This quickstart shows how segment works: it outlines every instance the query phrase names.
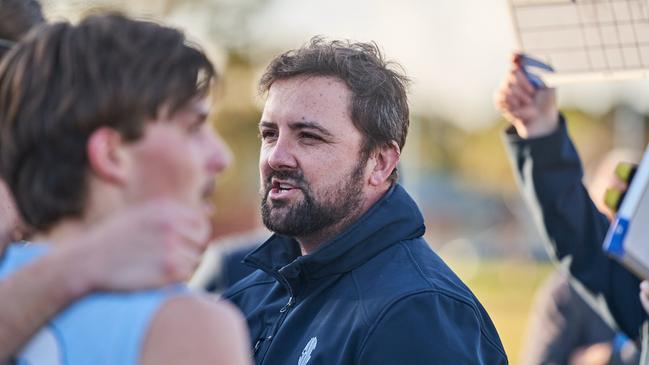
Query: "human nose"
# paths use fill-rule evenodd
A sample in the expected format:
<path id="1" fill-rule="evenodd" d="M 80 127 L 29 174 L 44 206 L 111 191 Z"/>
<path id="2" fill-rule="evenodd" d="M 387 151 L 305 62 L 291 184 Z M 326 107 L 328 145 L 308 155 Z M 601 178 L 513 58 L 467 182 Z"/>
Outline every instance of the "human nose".
<path id="1" fill-rule="evenodd" d="M 217 173 L 222 171 L 226 169 L 232 162 L 233 156 L 231 151 L 227 144 L 221 137 L 218 133 L 214 132 L 215 133 L 210 133 L 211 137 L 209 141 L 209 157 L 207 162 L 209 171 L 212 173 Z"/>
<path id="2" fill-rule="evenodd" d="M 267 147 L 267 163 L 273 170 L 292 169 L 297 167 L 297 161 L 293 149 L 289 140 L 281 137 L 277 139 L 276 143 Z"/>

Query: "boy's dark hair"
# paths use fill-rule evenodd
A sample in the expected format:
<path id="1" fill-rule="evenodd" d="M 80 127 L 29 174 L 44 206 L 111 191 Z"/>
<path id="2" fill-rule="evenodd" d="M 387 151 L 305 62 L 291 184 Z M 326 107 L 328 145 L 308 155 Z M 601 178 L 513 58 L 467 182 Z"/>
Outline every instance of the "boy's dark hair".
<path id="1" fill-rule="evenodd" d="M 13 42 L 7 40 L 1 39 L 0 40 L 0 60 L 2 60 L 2 59 L 6 53 L 8 53 L 11 48 L 14 44 Z"/>
<path id="2" fill-rule="evenodd" d="M 0 38 L 10 41 L 16 42 L 26 34 L 31 29 L 35 26 L 45 22 L 40 3 L 35 0 L 0 0 Z"/>
<path id="3" fill-rule="evenodd" d="M 134 141 L 140 137 L 147 122 L 156 119 L 163 108 L 173 113 L 196 97 L 206 94 L 215 75 L 213 66 L 202 51 L 188 44 L 183 34 L 177 30 L 149 22 L 132 20 L 117 14 L 88 17 L 75 26 L 65 22 L 46 25 L 17 43 L 0 65 L 0 172 L 13 194 L 24 221 L 35 230 L 46 230 L 65 217 L 80 217 L 83 213 L 87 192 L 88 161 L 86 149 L 89 136 L 100 127 L 109 127 L 119 132 L 126 141 Z"/>
<path id="4" fill-rule="evenodd" d="M 395 141 L 403 150 L 409 125 L 409 110 L 406 91 L 409 80 L 405 75 L 393 69 L 394 63 L 386 61 L 375 43 L 355 43 L 340 40 L 326 41 L 320 37 L 314 37 L 304 47 L 286 52 L 271 61 L 260 81 L 260 92 L 267 92 L 275 81 L 300 76 L 331 76 L 342 80 L 350 89 L 352 93 L 350 108 L 352 120 L 356 128 L 363 134 L 364 140 L 362 151 L 365 157 L 376 147 Z M 391 176 L 391 181 L 396 181 L 398 176 L 396 167 Z"/>
<path id="5" fill-rule="evenodd" d="M 31 29 L 45 21 L 40 4 L 37 0 L 0 0 L 0 61 L 13 45 Z"/>

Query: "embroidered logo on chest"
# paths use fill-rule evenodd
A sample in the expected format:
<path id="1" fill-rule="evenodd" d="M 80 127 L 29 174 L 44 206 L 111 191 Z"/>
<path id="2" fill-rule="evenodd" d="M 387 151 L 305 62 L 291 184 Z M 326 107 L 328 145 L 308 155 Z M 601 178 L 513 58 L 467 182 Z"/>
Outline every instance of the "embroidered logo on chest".
<path id="1" fill-rule="evenodd" d="M 310 359 L 311 357 L 311 353 L 313 352 L 317 345 L 317 337 L 312 337 L 309 341 L 302 352 L 302 353 L 298 361 L 298 365 L 306 365 Z"/>

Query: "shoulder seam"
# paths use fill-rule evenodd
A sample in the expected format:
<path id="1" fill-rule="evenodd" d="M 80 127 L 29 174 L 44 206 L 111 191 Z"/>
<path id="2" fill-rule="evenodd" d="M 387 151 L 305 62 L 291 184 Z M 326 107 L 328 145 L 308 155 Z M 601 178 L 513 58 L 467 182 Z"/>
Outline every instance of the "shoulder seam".
<path id="1" fill-rule="evenodd" d="M 451 293 L 438 289 L 440 293 L 444 293 L 448 297 L 464 304 L 470 307 L 474 314 L 477 319 L 481 319 L 480 313 L 473 302 L 468 302 L 462 298 Z M 435 288 L 433 284 L 424 274 L 420 266 L 415 259 L 411 252 L 410 248 L 405 245 L 404 241 L 401 241 L 400 244 L 406 251 L 410 259 L 423 279 L 428 282 L 431 288 Z M 482 321 L 479 321 L 481 325 L 480 328 L 481 334 L 487 339 L 489 343 L 496 348 L 499 348 L 488 335 L 485 331 Z M 476 301 L 475 295 L 473 295 Z"/>
<path id="2" fill-rule="evenodd" d="M 359 298 L 359 303 L 361 303 L 361 308 L 364 318 L 365 325 L 369 327 L 370 325 L 369 320 L 370 318 L 366 307 L 363 303 L 365 302 L 361 300 L 360 301 L 361 295 L 360 286 L 358 283 L 356 276 L 355 271 L 353 271 L 350 273 L 356 290 L 357 298 Z"/>
<path id="3" fill-rule="evenodd" d="M 432 283 L 429 278 L 427 278 L 417 261 L 414 257 L 410 249 L 402 240 L 399 244 L 403 247 L 415 268 L 423 280 L 429 285 L 431 290 L 438 293 L 442 294 L 457 301 L 461 302 L 471 307 L 475 312 L 475 305 L 472 301 L 468 301 L 463 297 L 446 289 L 440 288 Z M 470 290 L 467 286 L 467 290 L 471 291 Z M 467 285 L 462 282 L 462 284 Z"/>
<path id="4" fill-rule="evenodd" d="M 478 313 L 474 305 L 452 295 L 448 292 L 432 288 L 427 289 L 422 289 L 407 293 L 395 299 L 389 303 L 380 311 L 376 321 L 371 325 L 361 343 L 360 348 L 356 356 L 356 362 L 359 362 L 361 357 L 365 350 L 365 347 L 369 338 L 374 332 L 376 328 L 390 310 L 398 303 L 418 295 L 427 294 L 434 294 L 442 296 L 466 306 L 470 309 L 480 326 L 480 332 L 482 337 L 493 347 L 504 356 L 506 357 L 506 353 L 485 333 L 483 324 Z"/>
<path id="5" fill-rule="evenodd" d="M 405 243 L 404 241 L 400 241 L 399 244 L 402 248 L 403 247 L 411 261 L 415 267 L 417 271 L 424 281 L 425 281 L 433 288 L 435 287 L 431 281 L 425 276 L 420 266 L 415 259 L 410 249 Z"/>

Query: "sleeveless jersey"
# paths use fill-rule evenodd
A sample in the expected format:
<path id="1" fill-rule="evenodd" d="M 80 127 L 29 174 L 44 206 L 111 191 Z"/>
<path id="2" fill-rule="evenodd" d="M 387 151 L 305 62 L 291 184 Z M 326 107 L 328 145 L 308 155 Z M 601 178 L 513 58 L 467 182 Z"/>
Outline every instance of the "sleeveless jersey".
<path id="1" fill-rule="evenodd" d="M 98 293 L 89 295 L 74 303 L 54 318 L 34 336 L 26 346 L 16 355 L 15 362 L 20 365 L 134 365 L 138 364 L 140 352 L 150 323 L 160 306 L 171 296 L 184 290 L 184 287 L 175 286 L 162 289 L 125 293 Z M 17 243 L 9 246 L 0 262 L 0 280 L 24 265 L 47 253 L 52 248 L 44 244 L 29 244 Z M 10 297 L 1 300 L 11 300 Z"/>

